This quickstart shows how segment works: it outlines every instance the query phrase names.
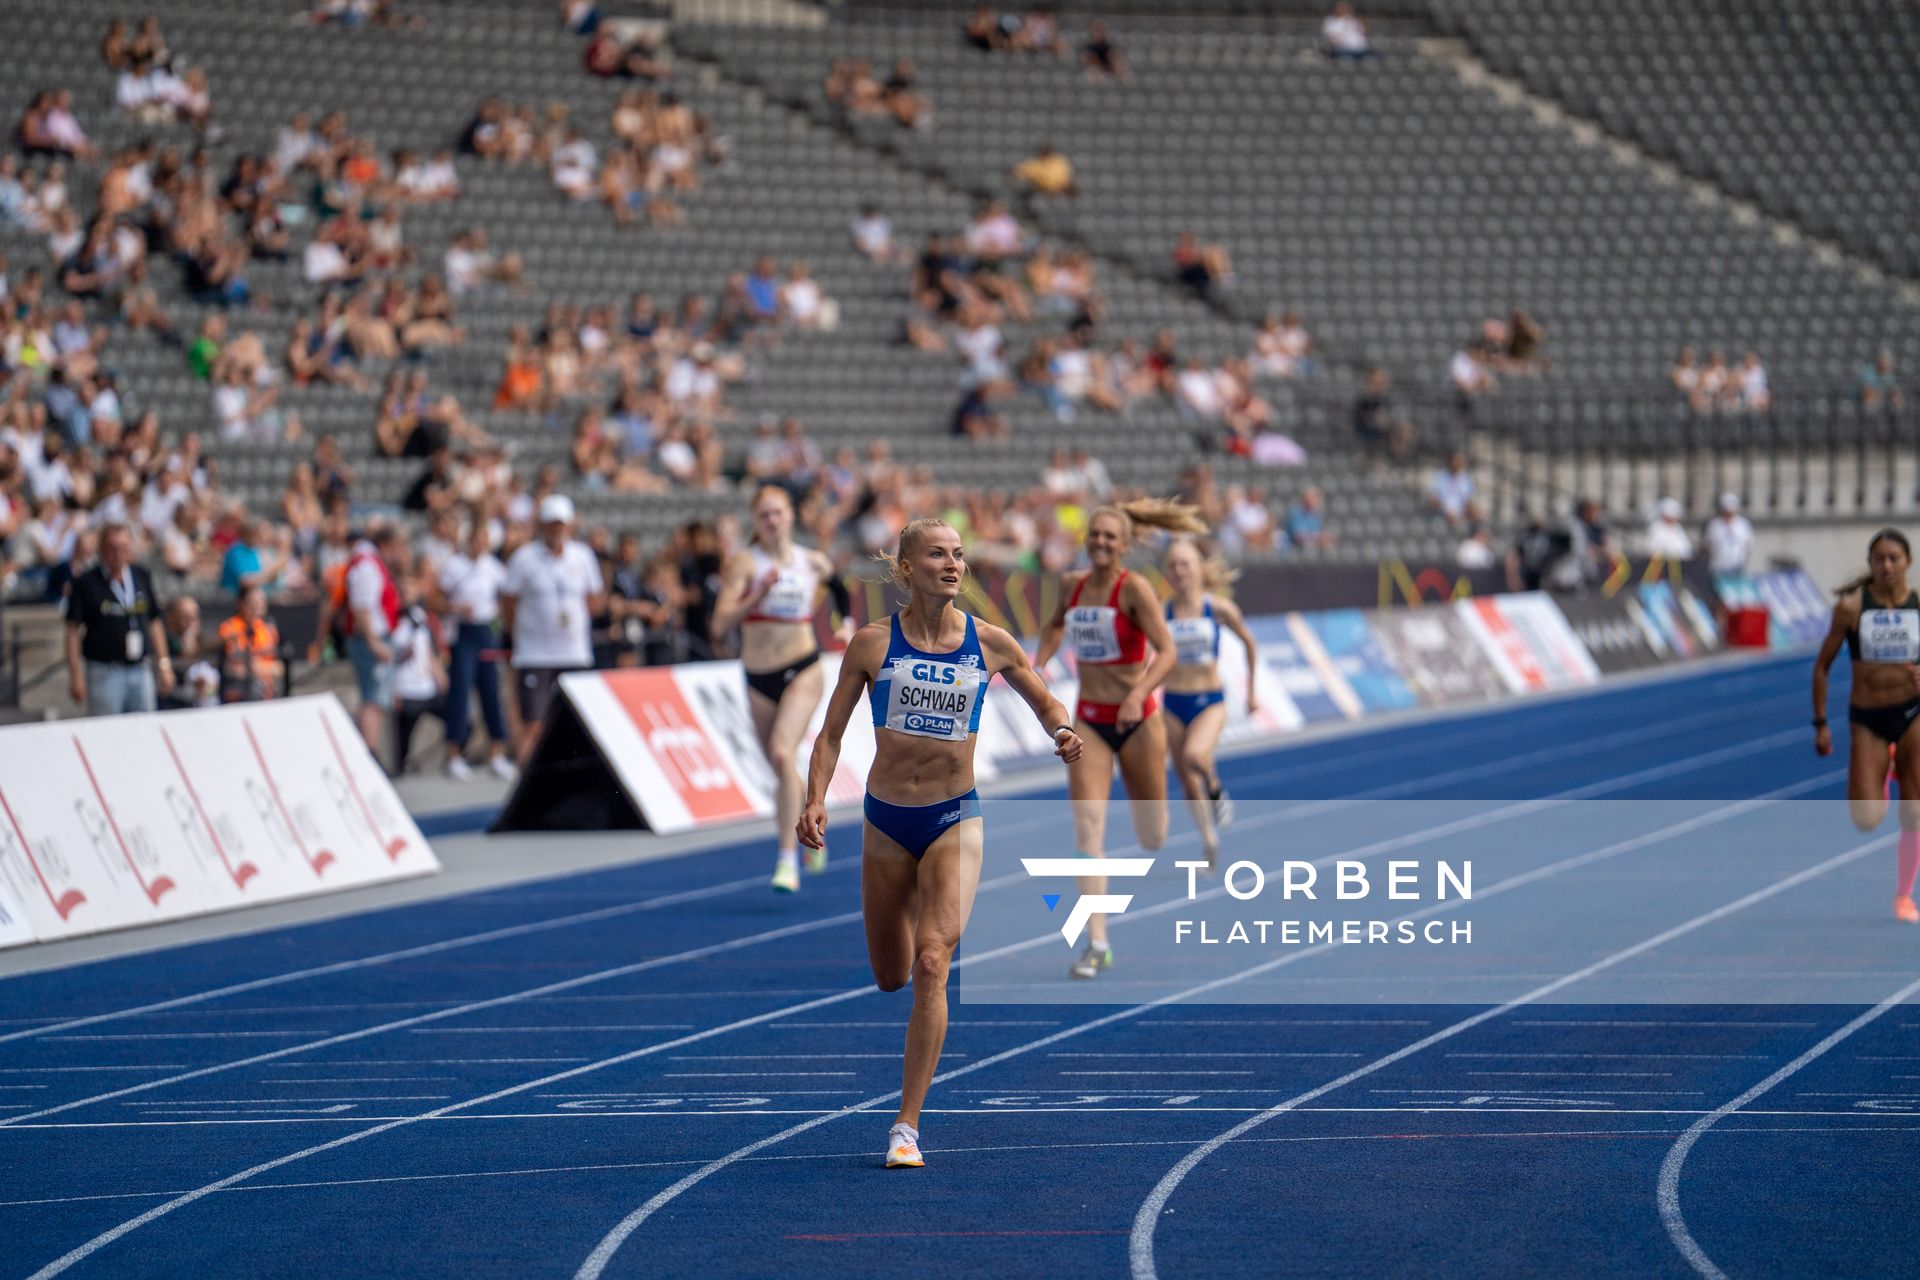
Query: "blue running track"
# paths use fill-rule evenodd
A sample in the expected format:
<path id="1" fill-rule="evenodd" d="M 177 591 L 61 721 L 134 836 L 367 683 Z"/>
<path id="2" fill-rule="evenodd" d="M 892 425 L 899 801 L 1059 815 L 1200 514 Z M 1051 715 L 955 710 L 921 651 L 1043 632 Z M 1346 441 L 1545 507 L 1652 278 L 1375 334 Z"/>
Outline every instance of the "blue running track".
<path id="1" fill-rule="evenodd" d="M 1920 1028 L 1907 973 L 1872 977 L 1884 1005 L 1449 1005 L 989 1005 L 955 999 L 946 1056 L 922 1123 L 928 1168 L 891 1174 L 879 1167 L 909 999 L 871 988 L 859 922 L 856 865 L 842 816 L 837 862 L 792 898 L 768 893 L 765 836 L 712 851 L 0 981 L 0 1276 L 332 1277 L 809 1276 L 1616 1276 L 1913 1274 L 1920 1236 L 1911 1198 L 1920 1141 Z M 1441 720 L 1407 723 L 1222 761 L 1225 780 L 1241 801 L 1369 796 L 1513 801 L 1572 792 L 1608 799 L 1742 799 L 1780 791 L 1837 800 L 1844 761 L 1812 755 L 1802 656 Z M 1519 889 L 1501 900 L 1539 917 L 1647 914 L 1631 942 L 1685 921 L 1690 941 L 1794 912 L 1817 923 L 1843 963 L 1855 938 L 1893 939 L 1891 841 L 1847 860 L 1866 838 L 1839 824 L 1795 866 L 1735 867 L 1652 894 L 1617 863 Z"/>

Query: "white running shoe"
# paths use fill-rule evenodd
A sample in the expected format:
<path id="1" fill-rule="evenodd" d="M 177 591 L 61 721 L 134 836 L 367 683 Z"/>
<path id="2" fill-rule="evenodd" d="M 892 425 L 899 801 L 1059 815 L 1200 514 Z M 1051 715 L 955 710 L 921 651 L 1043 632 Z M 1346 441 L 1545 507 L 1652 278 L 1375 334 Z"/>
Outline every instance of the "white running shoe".
<path id="1" fill-rule="evenodd" d="M 800 872 L 797 858 L 784 857 L 778 860 L 771 882 L 773 889 L 779 892 L 788 893 L 798 892 L 800 885 Z"/>
<path id="2" fill-rule="evenodd" d="M 1212 799 L 1212 806 L 1215 825 L 1218 830 L 1224 831 L 1231 826 L 1235 813 L 1235 804 L 1230 794 L 1223 787 Z"/>
<path id="3" fill-rule="evenodd" d="M 886 1168 L 923 1168 L 924 1160 L 917 1142 L 917 1130 L 904 1123 L 895 1123 L 890 1130 L 885 1161 Z"/>
<path id="4" fill-rule="evenodd" d="M 505 755 L 499 755 L 492 758 L 488 767 L 494 775 L 504 781 L 511 783 L 517 781 L 519 777 L 519 770 L 516 764 Z"/>
<path id="5" fill-rule="evenodd" d="M 455 781 L 464 782 L 470 781 L 473 777 L 473 770 L 465 758 L 461 756 L 455 756 L 447 762 L 444 768 L 444 772 L 447 777 Z"/>

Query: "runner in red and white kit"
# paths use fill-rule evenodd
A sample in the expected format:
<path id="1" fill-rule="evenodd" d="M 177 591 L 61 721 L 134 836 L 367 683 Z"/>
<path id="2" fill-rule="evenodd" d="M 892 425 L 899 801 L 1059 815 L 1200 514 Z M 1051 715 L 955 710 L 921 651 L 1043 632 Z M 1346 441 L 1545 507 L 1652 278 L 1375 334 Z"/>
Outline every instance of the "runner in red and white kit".
<path id="1" fill-rule="evenodd" d="M 1136 840 L 1143 850 L 1157 850 L 1164 844 L 1168 826 L 1165 734 L 1156 692 L 1175 666 L 1177 654 L 1158 598 L 1148 580 L 1127 570 L 1123 562 L 1141 526 L 1195 534 L 1207 531 L 1196 508 L 1160 499 L 1144 499 L 1098 507 L 1091 513 L 1084 545 L 1091 568 L 1062 576 L 1062 601 L 1042 631 L 1034 665 L 1042 670 L 1064 642 L 1072 651 L 1080 685 L 1074 725 L 1086 748 L 1069 770 L 1069 793 L 1075 810 L 1076 853 L 1092 859 L 1103 856 L 1107 804 L 1116 765 L 1130 800 Z M 1114 963 L 1104 912 L 1090 917 L 1087 946 L 1069 970 L 1074 978 L 1093 978 Z M 1105 875 L 1080 877 L 1082 895 L 1106 892 Z"/>

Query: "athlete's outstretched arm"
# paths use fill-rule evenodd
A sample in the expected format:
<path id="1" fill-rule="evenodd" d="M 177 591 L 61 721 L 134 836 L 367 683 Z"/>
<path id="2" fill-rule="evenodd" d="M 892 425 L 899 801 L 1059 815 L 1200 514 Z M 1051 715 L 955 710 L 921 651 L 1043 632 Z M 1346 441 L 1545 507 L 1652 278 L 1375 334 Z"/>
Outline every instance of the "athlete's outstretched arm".
<path id="1" fill-rule="evenodd" d="M 1846 641 L 1847 635 L 1858 620 L 1858 606 L 1844 598 L 1834 606 L 1830 628 L 1816 657 L 1812 680 L 1812 708 L 1816 731 L 1816 753 L 1822 757 L 1832 753 L 1832 734 L 1826 722 L 1828 701 L 1829 670 Z"/>
<path id="2" fill-rule="evenodd" d="M 976 629 L 989 662 L 989 674 L 997 673 L 1020 695 L 1056 742 L 1056 754 L 1069 763 L 1077 759 L 1081 751 L 1081 741 L 1071 726 L 1071 718 L 1063 704 L 1053 696 L 1017 641 L 1004 629 L 976 621 Z"/>
<path id="3" fill-rule="evenodd" d="M 843 656 L 838 680 L 830 697 L 823 726 L 815 741 L 809 761 L 805 802 L 796 830 L 799 842 L 809 848 L 822 848 L 828 819 L 825 804 L 826 791 L 837 766 L 844 731 L 881 660 L 884 659 L 888 633 L 882 624 L 870 624 L 857 633 Z"/>
<path id="4" fill-rule="evenodd" d="M 764 596 L 778 576 L 777 571 L 771 571 L 757 582 L 752 579 L 752 560 L 748 551 L 739 551 L 728 561 L 722 572 L 722 579 L 710 620 L 710 632 L 716 642 L 734 629 Z"/>
<path id="5" fill-rule="evenodd" d="M 1067 610 L 1067 601 L 1072 595 L 1064 576 L 1060 584 L 1059 599 L 1052 614 L 1042 628 L 1033 662 L 1034 667 L 1043 668 L 1058 651 L 1065 637 L 1065 618 Z"/>
<path id="6" fill-rule="evenodd" d="M 1243 613 L 1236 602 L 1216 598 L 1214 602 L 1215 611 L 1220 623 L 1233 633 L 1244 645 L 1247 668 L 1247 708 L 1250 713 L 1258 709 L 1257 682 L 1258 659 L 1256 642 L 1245 622 Z"/>
<path id="7" fill-rule="evenodd" d="M 1133 703 L 1131 710 L 1137 712 L 1144 704 L 1146 698 L 1166 680 L 1178 662 L 1178 655 L 1157 596 L 1141 575 L 1129 575 L 1122 587 L 1124 599 L 1121 604 L 1128 616 L 1143 633 L 1155 652 L 1152 661 L 1147 663 L 1129 691 L 1123 707 Z M 1120 718 L 1123 729 L 1127 723 L 1137 723 L 1140 717 L 1123 712 Z"/>

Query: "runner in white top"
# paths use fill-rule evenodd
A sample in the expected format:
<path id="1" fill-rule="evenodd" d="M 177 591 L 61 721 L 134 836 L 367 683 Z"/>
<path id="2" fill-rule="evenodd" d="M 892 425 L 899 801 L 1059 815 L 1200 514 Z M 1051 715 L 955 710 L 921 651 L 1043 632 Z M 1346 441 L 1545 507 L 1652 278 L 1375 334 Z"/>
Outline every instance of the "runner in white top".
<path id="1" fill-rule="evenodd" d="M 771 883 L 776 891 L 796 892 L 800 882 L 796 830 L 804 792 L 796 764 L 798 746 L 819 705 L 824 686 L 814 619 L 825 583 L 842 618 L 836 633 L 843 645 L 856 630 L 847 615 L 851 602 L 846 586 L 833 577 L 833 564 L 822 552 L 795 544 L 792 537 L 795 514 L 790 494 L 778 485 L 763 485 L 752 504 L 753 534 L 749 545 L 728 561 L 712 616 L 712 634 L 720 636 L 739 626 L 741 657 L 755 733 L 774 778 L 776 867 Z M 817 873 L 826 867 L 826 849 L 822 846 L 808 851 L 807 870 Z"/>

